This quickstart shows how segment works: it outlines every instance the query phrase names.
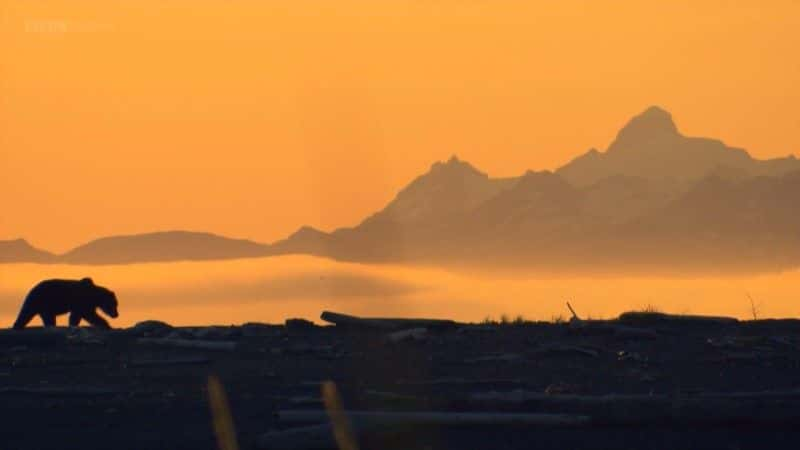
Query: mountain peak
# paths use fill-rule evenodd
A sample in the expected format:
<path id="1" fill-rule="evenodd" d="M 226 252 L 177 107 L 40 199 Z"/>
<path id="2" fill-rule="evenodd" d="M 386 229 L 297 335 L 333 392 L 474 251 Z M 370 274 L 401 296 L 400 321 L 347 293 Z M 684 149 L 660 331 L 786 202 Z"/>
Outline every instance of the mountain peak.
<path id="1" fill-rule="evenodd" d="M 33 247 L 28 241 L 22 238 L 18 238 L 14 239 L 1 241 L 0 242 L 4 246 L 9 248 L 24 249 L 32 249 Z"/>
<path id="2" fill-rule="evenodd" d="M 436 178 L 444 177 L 445 178 L 450 178 L 454 177 L 459 179 L 463 177 L 473 178 L 471 177 L 488 178 L 488 175 L 480 171 L 466 161 L 460 160 L 457 156 L 453 155 L 450 159 L 444 162 L 440 161 L 435 162 L 431 167 L 428 174 L 432 175 Z"/>
<path id="3" fill-rule="evenodd" d="M 305 225 L 307 226 L 303 226 L 289 236 L 288 240 L 297 239 L 302 239 L 317 238 L 327 236 L 327 234 L 313 227 Z"/>
<path id="4" fill-rule="evenodd" d="M 547 170 L 537 171 L 527 170 L 519 180 L 516 186 L 517 189 L 521 188 L 528 189 L 534 188 L 537 190 L 573 190 L 572 186 L 556 173 Z"/>
<path id="5" fill-rule="evenodd" d="M 656 105 L 648 107 L 648 108 L 630 120 L 629 125 L 636 123 L 640 124 L 646 124 L 655 125 L 661 128 L 668 129 L 674 132 L 678 132 L 674 123 L 670 112 Z"/>
<path id="6" fill-rule="evenodd" d="M 651 106 L 640 114 L 632 118 L 619 132 L 615 140 L 607 150 L 612 151 L 628 147 L 644 145 L 653 141 L 679 136 L 678 130 L 669 112 L 662 108 L 657 106 Z"/>
<path id="7" fill-rule="evenodd" d="M 0 240 L 0 262 L 43 262 L 51 260 L 55 256 L 52 254 L 34 247 L 25 239 L 19 238 L 11 240 Z"/>

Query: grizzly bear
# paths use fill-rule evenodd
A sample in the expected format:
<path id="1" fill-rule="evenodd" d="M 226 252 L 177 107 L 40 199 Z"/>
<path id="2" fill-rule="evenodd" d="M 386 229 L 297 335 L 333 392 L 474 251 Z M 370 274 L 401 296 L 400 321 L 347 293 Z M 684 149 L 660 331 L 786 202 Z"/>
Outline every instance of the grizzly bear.
<path id="1" fill-rule="evenodd" d="M 45 327 L 52 327 L 56 325 L 56 316 L 69 313 L 69 326 L 77 326 L 82 319 L 97 327 L 107 329 L 111 328 L 108 322 L 97 314 L 95 308 L 99 308 L 109 316 L 113 318 L 118 317 L 118 303 L 114 292 L 104 287 L 95 285 L 91 278 L 84 278 L 80 280 L 49 279 L 41 282 L 31 289 L 26 298 L 17 319 L 13 326 L 14 329 L 23 329 L 35 315 L 39 314 Z"/>

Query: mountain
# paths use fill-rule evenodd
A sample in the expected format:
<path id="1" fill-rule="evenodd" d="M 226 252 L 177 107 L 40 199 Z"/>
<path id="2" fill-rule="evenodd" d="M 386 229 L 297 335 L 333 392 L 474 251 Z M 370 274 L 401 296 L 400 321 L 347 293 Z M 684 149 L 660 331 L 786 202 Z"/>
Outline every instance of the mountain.
<path id="1" fill-rule="evenodd" d="M 600 180 L 595 183 L 580 189 L 584 194 L 584 212 L 592 221 L 613 224 L 621 224 L 657 210 L 676 198 L 680 194 L 668 185 L 642 177 L 622 175 L 615 175 Z"/>
<path id="2" fill-rule="evenodd" d="M 401 190 L 387 206 L 368 217 L 355 227 L 338 229 L 330 233 L 324 233 L 309 227 L 303 227 L 287 239 L 274 244 L 273 249 L 278 253 L 303 253 L 356 261 L 384 261 L 416 259 L 432 251 L 433 247 L 443 245 L 447 240 L 446 233 L 451 224 L 467 213 L 517 182 L 517 178 L 494 179 L 453 155 L 447 162 L 435 162 L 426 173 L 418 177 Z"/>
<path id="3" fill-rule="evenodd" d="M 329 234 L 308 226 L 303 226 L 297 231 L 285 239 L 274 243 L 270 247 L 271 253 L 276 255 L 297 253 L 314 254 L 327 254 L 332 243 L 332 236 Z"/>
<path id="4" fill-rule="evenodd" d="M 706 269 L 741 265 L 775 267 L 800 263 L 797 230 L 800 217 L 790 205 L 800 194 L 793 182 L 800 170 L 800 162 L 793 156 L 765 161 L 753 159 L 745 150 L 729 147 L 717 140 L 682 136 L 668 111 L 653 106 L 630 120 L 605 152 L 593 150 L 553 172 L 528 172 L 517 178 L 493 179 L 456 157 L 433 164 L 429 171 L 411 182 L 386 207 L 354 227 L 327 232 L 299 233 L 279 244 L 281 253 L 304 253 L 351 261 L 397 261 L 447 264 L 584 267 L 689 266 Z M 731 256 L 737 252 L 753 256 L 753 261 L 737 262 Z"/>
<path id="5" fill-rule="evenodd" d="M 515 184 L 517 179 L 513 178 L 499 179 L 492 179 L 469 164 L 453 156 L 446 162 L 435 162 L 427 173 L 415 179 L 406 187 L 382 210 L 366 219 L 360 226 L 369 226 L 380 223 L 407 224 L 430 224 L 443 221 L 461 213 L 469 211 Z"/>
<path id="6" fill-rule="evenodd" d="M 66 263 L 83 264 L 120 264 L 148 262 L 187 260 L 206 260 L 264 256 L 270 254 L 269 246 L 248 240 L 232 239 L 208 233 L 183 231 L 168 231 L 134 235 L 105 237 L 80 246 L 60 256 L 59 260 Z"/>
<path id="7" fill-rule="evenodd" d="M 518 177 L 493 178 L 454 156 L 446 161 L 434 163 L 427 172 L 409 182 L 386 206 L 354 226 L 327 232 L 307 226 L 270 245 L 201 233 L 175 231 L 98 239 L 58 257 L 36 250 L 21 241 L 0 250 L 6 261 L 36 258 L 72 263 L 101 264 L 252 257 L 292 254 L 306 254 L 358 262 L 396 262 L 551 270 L 694 270 L 723 272 L 731 270 L 774 270 L 800 266 L 800 216 L 795 205 L 800 195 L 800 162 L 793 156 L 769 160 L 755 160 L 744 150 L 727 146 L 718 140 L 682 136 L 668 111 L 652 106 L 626 123 L 605 152 L 592 150 L 555 171 L 527 171 Z"/>
<path id="8" fill-rule="evenodd" d="M 576 186 L 588 186 L 608 177 L 617 175 L 642 177 L 656 182 L 684 187 L 703 178 L 712 170 L 735 170 L 746 176 L 777 176 L 800 169 L 800 161 L 793 156 L 768 160 L 753 159 L 744 149 L 729 147 L 719 140 L 684 136 L 678 131 L 670 113 L 654 105 L 632 119 L 621 129 L 605 153 L 592 149 L 558 169 L 557 173 Z"/>
<path id="9" fill-rule="evenodd" d="M 726 179 L 714 174 L 705 178 L 692 187 L 689 191 L 662 210 L 654 212 L 632 222 L 632 226 L 638 226 L 641 233 L 664 236 L 703 237 L 714 239 L 722 238 L 744 240 L 781 238 L 800 239 L 800 215 L 796 205 L 800 197 L 800 170 L 777 177 L 758 176 L 741 180 Z"/>
<path id="10" fill-rule="evenodd" d="M 687 192 L 665 206 L 628 222 L 616 229 L 613 241 L 600 252 L 616 251 L 625 262 L 649 267 L 657 265 L 724 273 L 732 270 L 745 271 L 783 270 L 800 266 L 800 215 L 795 204 L 800 196 L 800 170 L 780 176 L 760 176 L 743 179 L 727 179 L 713 173 L 692 186 Z"/>
<path id="11" fill-rule="evenodd" d="M 499 193 L 476 208 L 470 214 L 466 223 L 472 228 L 482 229 L 484 235 L 487 239 L 498 235 L 519 235 L 529 238 L 541 238 L 552 233 L 563 233 L 567 228 L 579 226 L 582 221 L 582 207 L 583 197 L 582 193 L 569 184 L 560 176 L 548 171 L 538 172 L 528 171 L 515 182 L 513 186 Z"/>
<path id="12" fill-rule="evenodd" d="M 35 262 L 39 263 L 52 262 L 56 258 L 54 254 L 35 248 L 23 239 L 17 239 L 15 240 L 0 240 L 0 263 L 13 262 Z"/>

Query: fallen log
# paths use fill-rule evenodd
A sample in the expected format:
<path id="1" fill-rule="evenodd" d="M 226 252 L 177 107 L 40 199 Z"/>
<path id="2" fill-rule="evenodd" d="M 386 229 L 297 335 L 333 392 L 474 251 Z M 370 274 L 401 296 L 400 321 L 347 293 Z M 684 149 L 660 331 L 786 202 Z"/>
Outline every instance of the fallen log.
<path id="1" fill-rule="evenodd" d="M 517 385 L 526 384 L 529 382 L 518 379 L 496 378 L 476 379 L 454 378 L 438 378 L 440 379 L 420 380 L 399 380 L 394 384 L 409 386 L 473 386 L 486 385 L 494 387 L 501 385 Z"/>
<path id="2" fill-rule="evenodd" d="M 589 417 L 559 414 L 516 414 L 485 412 L 475 413 L 427 412 L 379 412 L 354 411 L 345 413 L 355 433 L 360 434 L 390 431 L 400 428 L 414 428 L 422 426 L 461 426 L 478 427 L 517 426 L 568 427 L 584 425 L 589 422 Z M 305 411 L 278 411 L 277 416 L 281 423 L 293 425 L 300 424 L 314 424 L 265 433 L 256 439 L 256 448 L 273 450 L 328 449 L 337 449 L 337 444 L 334 437 L 334 431 L 327 412 L 323 410 Z"/>
<path id="3" fill-rule="evenodd" d="M 543 393 L 518 390 L 509 392 L 489 392 L 472 394 L 468 403 L 471 407 L 530 411 L 541 410 L 592 416 L 594 425 L 637 425 L 667 423 L 685 424 L 694 426 L 728 424 L 800 424 L 800 390 L 780 391 L 722 393 L 708 393 L 689 395 L 609 395 L 593 396 L 571 395 L 550 395 Z"/>
<path id="4" fill-rule="evenodd" d="M 364 391 L 364 395 L 370 397 L 378 399 L 390 401 L 411 402 L 417 402 L 421 401 L 420 397 L 392 392 L 380 391 L 368 389 Z"/>
<path id="5" fill-rule="evenodd" d="M 318 425 L 292 428 L 285 430 L 268 432 L 261 435 L 256 439 L 255 448 L 267 450 L 331 450 L 339 448 L 334 436 L 333 426 L 329 424 Z"/>
<path id="6" fill-rule="evenodd" d="M 647 325 L 664 324 L 681 324 L 704 325 L 729 325 L 738 323 L 738 319 L 730 317 L 718 316 L 688 315 L 680 315 L 651 312 L 625 312 L 619 316 L 618 321 L 625 324 Z"/>
<path id="7" fill-rule="evenodd" d="M 13 362 L 14 367 L 21 368 L 43 368 L 64 367 L 87 366 L 95 364 L 109 364 L 110 360 L 108 359 L 57 359 L 59 358 L 49 359 L 45 356 L 38 355 L 35 357 L 25 357 L 17 359 Z"/>
<path id="8" fill-rule="evenodd" d="M 564 355 L 569 356 L 574 355 L 591 357 L 595 358 L 599 356 L 599 352 L 595 350 L 578 346 L 558 344 L 549 344 L 533 351 L 531 354 L 538 357 Z"/>
<path id="9" fill-rule="evenodd" d="M 610 335 L 616 338 L 623 339 L 655 339 L 659 336 L 656 331 L 650 328 L 633 327 L 626 325 L 620 325 L 614 321 L 596 320 L 586 320 L 570 324 L 570 329 L 574 334 L 585 335 Z"/>
<path id="10" fill-rule="evenodd" d="M 314 396 L 306 395 L 304 396 L 297 396 L 288 398 L 287 402 L 293 405 L 301 406 L 305 405 L 322 406 L 322 399 L 318 396 Z"/>
<path id="11" fill-rule="evenodd" d="M 197 340 L 170 338 L 138 338 L 136 343 L 144 344 L 168 346 L 186 348 L 209 350 L 232 351 L 236 349 L 237 343 L 232 341 L 217 341 Z"/>
<path id="12" fill-rule="evenodd" d="M 570 426 L 583 425 L 589 423 L 589 417 L 580 415 L 558 414 L 482 412 L 429 412 L 345 411 L 346 416 L 355 424 L 363 427 L 384 426 L 423 426 L 427 425 L 442 426 L 502 426 L 515 425 L 538 426 Z M 328 421 L 328 413 L 324 410 L 284 410 L 276 413 L 278 420 L 284 424 L 320 424 Z"/>
<path id="13" fill-rule="evenodd" d="M 43 387 L 39 386 L 33 387 L 28 387 L 20 386 L 18 387 L 9 386 L 0 388 L 0 394 L 12 394 L 37 395 L 51 397 L 67 397 L 76 396 L 80 397 L 87 396 L 100 396 L 120 394 L 126 392 L 119 389 L 98 387 L 59 387 L 51 386 Z"/>
<path id="14" fill-rule="evenodd" d="M 176 357 L 178 358 L 160 359 L 150 359 L 132 360 L 126 364 L 130 367 L 157 367 L 162 366 L 185 365 L 199 365 L 208 364 L 212 361 L 208 358 L 202 357 Z"/>
<path id="15" fill-rule="evenodd" d="M 334 324 L 338 326 L 356 328 L 368 329 L 391 330 L 421 328 L 437 329 L 456 327 L 457 323 L 451 320 L 439 319 L 407 318 L 363 318 L 334 312 L 324 311 L 319 318 L 325 321 Z"/>

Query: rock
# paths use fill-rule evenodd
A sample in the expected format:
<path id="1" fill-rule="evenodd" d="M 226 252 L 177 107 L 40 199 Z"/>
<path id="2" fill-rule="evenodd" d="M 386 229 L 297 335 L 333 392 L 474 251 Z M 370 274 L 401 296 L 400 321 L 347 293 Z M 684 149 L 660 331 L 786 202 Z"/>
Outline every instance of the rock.
<path id="1" fill-rule="evenodd" d="M 330 353 L 334 351 L 334 346 L 330 345 L 316 345 L 306 344 L 300 343 L 291 345 L 285 348 L 285 352 L 292 354 L 313 354 Z"/>
<path id="2" fill-rule="evenodd" d="M 549 385 L 545 388 L 544 393 L 547 395 L 565 395 L 576 394 L 581 393 L 582 389 L 580 385 L 561 382 L 557 382 Z"/>
<path id="3" fill-rule="evenodd" d="M 234 327 L 208 326 L 210 327 L 199 327 L 191 330 L 191 336 L 198 339 L 209 340 L 222 339 L 220 340 L 229 339 L 241 335 L 241 332 Z"/>
<path id="4" fill-rule="evenodd" d="M 59 345 L 64 343 L 69 332 L 68 328 L 64 327 L 34 327 L 21 330 L 7 329 L 0 330 L 0 346 L 17 346 L 21 345 L 38 346 L 44 346 Z"/>
<path id="5" fill-rule="evenodd" d="M 217 337 L 217 330 L 211 327 L 202 327 L 191 330 L 191 335 L 198 339 L 207 339 Z"/>
<path id="6" fill-rule="evenodd" d="M 457 329 L 456 333 L 460 334 L 471 333 L 495 333 L 498 331 L 498 327 L 494 325 L 489 325 L 480 324 L 474 325 L 463 326 Z"/>
<path id="7" fill-rule="evenodd" d="M 237 343 L 233 341 L 207 340 L 183 339 L 148 338 L 138 338 L 136 343 L 147 345 L 153 345 L 168 346 L 184 348 L 189 348 L 209 350 L 216 350 L 233 351 L 237 348 Z"/>
<path id="8" fill-rule="evenodd" d="M 148 321 L 139 322 L 129 329 L 130 332 L 139 337 L 158 337 L 163 336 L 171 332 L 174 328 L 167 323 L 155 320 L 146 320 Z"/>
<path id="9" fill-rule="evenodd" d="M 306 331 L 313 330 L 316 326 L 313 322 L 300 318 L 290 318 L 285 321 L 285 328 L 289 331 Z"/>
<path id="10" fill-rule="evenodd" d="M 67 332 L 67 336 L 66 337 L 68 342 L 86 344 L 103 344 L 104 342 L 101 332 L 94 329 L 82 327 L 70 327 Z"/>
<path id="11" fill-rule="evenodd" d="M 656 331 L 652 329 L 630 327 L 624 326 L 615 326 L 613 336 L 620 339 L 638 340 L 651 339 L 655 339 L 659 336 Z"/>
<path id="12" fill-rule="evenodd" d="M 520 354 L 510 353 L 505 354 L 489 355 L 478 357 L 465 359 L 463 363 L 472 364 L 495 362 L 517 362 L 525 360 Z"/>
<path id="13" fill-rule="evenodd" d="M 424 341 L 427 337 L 427 328 L 413 328 L 411 329 L 403 330 L 395 332 L 388 334 L 385 338 L 388 342 L 395 343 L 406 341 Z"/>
<path id="14" fill-rule="evenodd" d="M 260 337 L 275 336 L 276 334 L 274 327 L 267 324 L 250 322 L 242 325 L 241 328 L 241 332 L 242 336 L 247 337 Z"/>
<path id="15" fill-rule="evenodd" d="M 618 361 L 639 363 L 643 364 L 647 364 L 649 362 L 649 358 L 638 353 L 634 352 L 623 351 L 619 351 L 617 354 L 617 359 Z"/>
<path id="16" fill-rule="evenodd" d="M 182 339 L 186 337 L 187 337 L 187 333 L 185 333 L 180 330 L 175 330 L 163 336 L 166 339 Z"/>

